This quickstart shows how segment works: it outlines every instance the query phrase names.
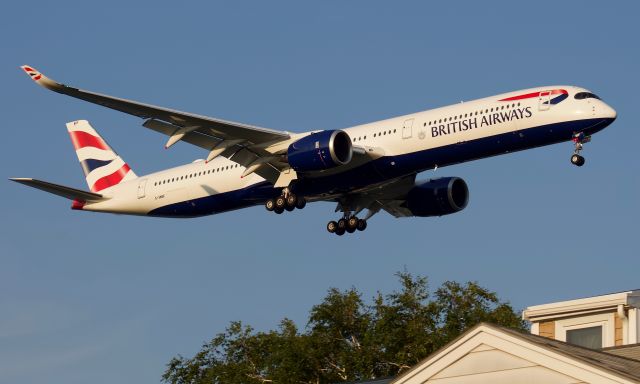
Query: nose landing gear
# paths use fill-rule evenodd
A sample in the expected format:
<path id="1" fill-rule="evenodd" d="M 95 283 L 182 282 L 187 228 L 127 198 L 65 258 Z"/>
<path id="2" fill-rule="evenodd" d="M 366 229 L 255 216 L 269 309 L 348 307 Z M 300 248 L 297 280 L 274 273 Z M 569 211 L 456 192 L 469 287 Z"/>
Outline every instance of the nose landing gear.
<path id="1" fill-rule="evenodd" d="M 582 132 L 574 134 L 572 140 L 575 145 L 574 149 L 574 153 L 571 157 L 571 163 L 579 167 L 585 164 L 585 158 L 579 154 L 583 150 L 583 145 L 591 141 L 591 136 L 586 135 Z"/>

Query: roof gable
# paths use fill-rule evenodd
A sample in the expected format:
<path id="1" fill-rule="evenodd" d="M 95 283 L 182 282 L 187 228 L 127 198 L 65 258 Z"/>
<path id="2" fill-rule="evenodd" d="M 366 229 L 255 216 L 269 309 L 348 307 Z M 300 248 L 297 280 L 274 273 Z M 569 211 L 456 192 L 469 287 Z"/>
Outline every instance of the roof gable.
<path id="1" fill-rule="evenodd" d="M 576 383 L 580 382 L 617 383 L 640 383 L 640 362 L 578 347 L 569 345 L 565 343 L 515 331 L 501 327 L 485 324 L 479 324 L 393 381 L 394 384 L 410 384 L 425 383 L 435 379 L 441 384 L 465 376 L 465 382 L 472 382 L 478 380 L 497 382 L 513 380 L 513 374 L 521 375 L 536 382 Z"/>

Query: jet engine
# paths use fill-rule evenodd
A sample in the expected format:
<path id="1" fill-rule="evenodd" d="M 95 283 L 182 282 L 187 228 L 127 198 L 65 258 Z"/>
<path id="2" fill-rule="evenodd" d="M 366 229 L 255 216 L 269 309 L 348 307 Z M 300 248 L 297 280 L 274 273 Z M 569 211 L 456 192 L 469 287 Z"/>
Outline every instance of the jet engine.
<path id="1" fill-rule="evenodd" d="M 346 132 L 339 130 L 326 130 L 324 131 L 316 132 L 302 138 L 293 143 L 288 147 L 287 154 L 288 162 L 293 169 L 298 172 L 320 171 L 349 163 L 353 155 L 353 148 L 351 140 L 349 136 Z"/>
<path id="2" fill-rule="evenodd" d="M 456 177 L 446 177 L 431 180 L 418 184 L 409 191 L 404 205 L 409 209 L 414 216 L 424 217 L 433 216 L 441 216 L 457 212 L 462 210 L 468 205 L 469 193 L 467 185 L 463 179 Z"/>

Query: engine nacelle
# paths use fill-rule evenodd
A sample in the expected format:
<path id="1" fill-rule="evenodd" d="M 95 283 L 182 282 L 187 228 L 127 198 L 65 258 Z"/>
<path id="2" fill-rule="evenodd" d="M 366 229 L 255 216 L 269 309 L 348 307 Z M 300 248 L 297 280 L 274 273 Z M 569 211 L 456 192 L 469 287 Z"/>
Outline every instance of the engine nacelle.
<path id="1" fill-rule="evenodd" d="M 351 140 L 349 136 L 346 132 L 339 130 L 326 130 L 311 134 L 296 141 L 289 146 L 287 152 L 288 163 L 297 172 L 320 171 L 349 163 L 353 155 L 353 149 Z"/>
<path id="2" fill-rule="evenodd" d="M 424 217 L 433 216 L 442 216 L 460 211 L 466 207 L 468 203 L 469 195 L 467 184 L 463 179 L 456 177 L 447 177 L 430 180 L 417 185 L 409 191 L 405 204 L 414 216 Z"/>

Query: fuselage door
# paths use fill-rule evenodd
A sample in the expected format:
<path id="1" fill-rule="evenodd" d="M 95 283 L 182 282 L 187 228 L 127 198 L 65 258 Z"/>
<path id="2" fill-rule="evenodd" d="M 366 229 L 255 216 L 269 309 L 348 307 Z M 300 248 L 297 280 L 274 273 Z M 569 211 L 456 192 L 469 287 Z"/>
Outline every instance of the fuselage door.
<path id="1" fill-rule="evenodd" d="M 147 179 L 141 179 L 138 185 L 137 194 L 138 199 L 144 198 L 145 196 L 145 191 L 146 187 Z"/>
<path id="2" fill-rule="evenodd" d="M 551 91 L 544 91 L 539 93 L 539 109 L 540 111 L 544 111 L 549 109 L 551 104 L 550 101 L 551 95 Z"/>
<path id="3" fill-rule="evenodd" d="M 403 127 L 402 134 L 403 139 L 407 139 L 412 137 L 412 128 L 414 121 L 413 117 L 412 119 L 408 119 L 404 121 Z"/>

